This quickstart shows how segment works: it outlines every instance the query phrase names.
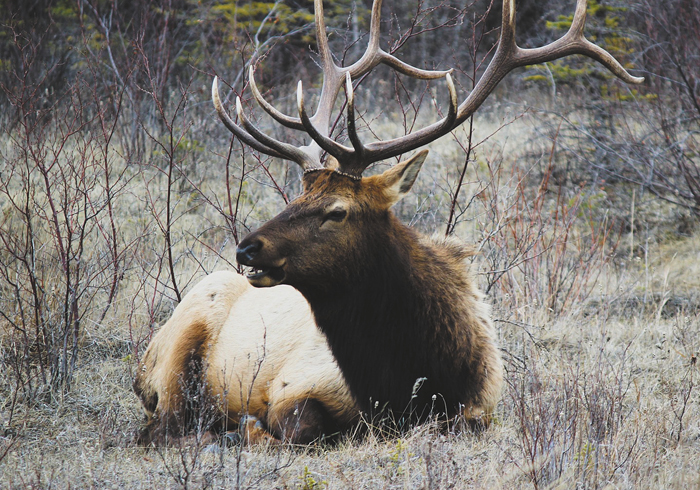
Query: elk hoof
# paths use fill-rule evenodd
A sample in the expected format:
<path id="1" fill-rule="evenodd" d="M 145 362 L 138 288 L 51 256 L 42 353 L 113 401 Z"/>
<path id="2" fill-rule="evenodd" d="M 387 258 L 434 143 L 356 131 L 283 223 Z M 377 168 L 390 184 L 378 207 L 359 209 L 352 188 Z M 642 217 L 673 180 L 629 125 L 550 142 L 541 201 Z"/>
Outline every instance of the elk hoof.
<path id="1" fill-rule="evenodd" d="M 239 422 L 239 429 L 238 433 L 243 437 L 243 443 L 248 445 L 265 443 L 272 444 L 279 443 L 265 428 L 262 422 L 253 416 L 248 415 L 242 417 Z"/>

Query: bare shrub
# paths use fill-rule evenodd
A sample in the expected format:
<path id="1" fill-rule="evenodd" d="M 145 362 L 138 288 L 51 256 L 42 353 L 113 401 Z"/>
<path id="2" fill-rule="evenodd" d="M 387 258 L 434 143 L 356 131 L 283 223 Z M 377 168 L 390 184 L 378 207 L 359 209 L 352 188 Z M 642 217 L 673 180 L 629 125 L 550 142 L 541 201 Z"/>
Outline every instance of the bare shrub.
<path id="1" fill-rule="evenodd" d="M 508 173 L 500 161 L 488 164 L 489 174 L 487 182 L 477 196 L 484 210 L 480 224 L 482 235 L 481 247 L 489 267 L 485 273 L 487 280 L 486 292 L 496 294 L 515 308 L 525 305 L 542 306 L 553 316 L 569 311 L 588 297 L 604 265 L 616 246 L 616 240 L 610 240 L 612 224 L 605 216 L 601 220 L 588 209 L 592 204 L 583 187 L 568 190 L 552 182 L 553 167 L 550 162 L 535 189 L 526 183 L 532 178 L 531 170 L 515 169 Z"/>
<path id="2" fill-rule="evenodd" d="M 560 134 L 556 162 L 564 179 L 574 183 L 583 181 L 604 189 L 607 205 L 624 210 L 618 227 L 625 232 L 634 232 L 632 209 L 655 230 L 659 226 L 662 232 L 690 234 L 700 210 L 700 169 L 698 132 L 700 113 L 700 57 L 700 8 L 695 2 L 645 0 L 620 7 L 597 4 L 596 9 L 615 29 L 602 28 L 602 35 L 628 59 L 629 64 L 644 72 L 647 81 L 638 91 L 592 75 L 588 64 L 578 68 L 584 75 L 575 88 L 568 85 L 565 76 L 575 72 L 578 66 L 556 66 L 547 68 L 555 100 L 560 99 L 567 102 L 538 116 L 542 134 Z M 669 203 L 668 210 L 659 210 L 659 202 Z M 585 97 L 579 97 L 575 90 L 585 91 Z"/>
<path id="3" fill-rule="evenodd" d="M 620 352 L 610 346 L 608 334 L 602 329 L 597 342 L 597 355 L 592 357 L 575 349 L 564 354 L 562 359 L 554 359 L 562 355 L 561 347 L 551 350 L 525 341 L 523 351 L 519 357 L 521 363 L 511 364 L 511 376 L 507 391 L 514 417 L 519 426 L 520 448 L 523 453 L 523 465 L 519 467 L 535 488 L 547 487 L 554 482 L 576 481 L 594 488 L 613 480 L 617 470 L 639 453 L 638 443 L 640 435 L 633 428 L 640 406 L 630 401 L 629 392 L 633 384 L 627 368 L 628 346 L 622 346 Z"/>
<path id="4" fill-rule="evenodd" d="M 110 145 L 115 126 L 106 125 L 103 113 L 93 110 L 100 105 L 88 79 L 75 81 L 62 92 L 53 94 L 47 107 L 43 96 L 47 79 L 29 77 L 35 45 L 29 42 L 17 46 L 25 55 L 26 66 L 14 72 L 17 85 L 2 88 L 16 113 L 14 128 L 6 128 L 2 136 L 10 143 L 4 148 L 0 196 L 3 212 L 0 234 L 0 270 L 3 292 L 0 313 L 5 321 L 13 358 L 9 363 L 25 396 L 30 400 L 45 388 L 68 390 L 75 370 L 82 322 L 92 316 L 103 318 L 116 292 L 123 265 L 124 244 L 120 240 L 113 212 L 114 202 L 123 191 L 124 177 L 113 164 Z"/>
<path id="5" fill-rule="evenodd" d="M 633 174 L 630 180 L 641 185 L 658 197 L 690 210 L 696 215 L 700 215 L 700 144 L 698 140 L 698 123 L 700 115 L 700 7 L 697 3 L 678 0 L 669 1 L 647 0 L 639 3 L 637 13 L 644 37 L 642 43 L 649 47 L 644 50 L 644 62 L 652 76 L 649 102 L 639 101 L 624 127 L 628 129 L 625 139 L 627 143 L 620 152 Z M 643 112 L 648 115 L 637 122 L 641 123 L 639 129 L 630 119 Z"/>

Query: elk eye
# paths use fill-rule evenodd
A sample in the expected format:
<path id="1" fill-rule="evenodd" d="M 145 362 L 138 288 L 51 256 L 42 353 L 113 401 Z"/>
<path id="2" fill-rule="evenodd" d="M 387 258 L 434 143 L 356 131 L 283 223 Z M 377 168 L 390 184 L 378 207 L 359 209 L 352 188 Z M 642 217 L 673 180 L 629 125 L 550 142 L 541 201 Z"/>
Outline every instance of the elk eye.
<path id="1" fill-rule="evenodd" d="M 348 212 L 344 209 L 336 209 L 327 213 L 324 217 L 324 222 L 329 220 L 339 222 L 343 220 L 346 216 Z"/>

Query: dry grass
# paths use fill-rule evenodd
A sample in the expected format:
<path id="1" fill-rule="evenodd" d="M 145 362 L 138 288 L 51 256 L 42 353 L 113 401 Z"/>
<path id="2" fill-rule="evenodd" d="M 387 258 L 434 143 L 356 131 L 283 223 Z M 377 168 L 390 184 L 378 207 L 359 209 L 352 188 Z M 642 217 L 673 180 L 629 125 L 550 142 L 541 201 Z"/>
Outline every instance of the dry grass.
<path id="1" fill-rule="evenodd" d="M 36 488 L 48 487 L 143 488 L 174 486 L 179 481 L 191 487 L 239 488 L 571 488 L 577 486 L 592 488 L 692 488 L 700 485 L 700 407 L 697 388 L 698 368 L 691 360 L 700 345 L 700 317 L 681 311 L 667 319 L 637 311 L 625 317 L 608 315 L 603 304 L 599 311 L 584 317 L 562 317 L 545 325 L 498 323 L 508 368 L 508 383 L 495 426 L 484 434 L 442 434 L 428 426 L 420 427 L 400 439 L 381 440 L 371 435 L 361 441 L 344 441 L 337 447 L 229 448 L 217 453 L 202 453 L 202 447 L 149 451 L 134 447 L 130 439 L 140 420 L 138 403 L 130 388 L 129 361 L 105 354 L 85 355 L 95 361 L 82 365 L 72 393 L 49 405 L 24 405 L 14 419 L 18 436 L 2 463 L 3 487 Z M 497 319 L 514 313 L 496 311 Z M 534 322 L 537 313 L 522 316 Z"/>
<path id="2" fill-rule="evenodd" d="M 80 353 L 70 391 L 36 391 L 35 398 L 26 398 L 8 373 L 0 383 L 0 488 L 407 488 L 700 488 L 700 369 L 696 360 L 700 346 L 699 258 L 700 234 L 658 243 L 650 231 L 620 236 L 616 258 L 595 263 L 595 274 L 578 277 L 587 292 L 555 314 L 539 299 L 548 284 L 545 268 L 534 270 L 528 289 L 493 287 L 494 316 L 507 367 L 507 384 L 494 426 L 482 435 L 443 433 L 430 426 L 418 427 L 398 440 L 369 435 L 361 440 L 346 440 L 333 447 L 236 447 L 214 450 L 201 445 L 150 451 L 133 445 L 134 434 L 142 420 L 140 405 L 131 388 L 135 364 L 151 333 L 151 323 L 165 319 L 175 305 L 166 272 L 157 277 L 157 259 L 162 250 L 161 236 L 152 221 L 159 212 L 144 196 L 164 189 L 163 172 L 145 169 L 118 200 L 123 244 L 136 240 L 117 296 L 102 322 L 84 321 L 79 341 Z M 494 231 L 492 209 L 498 204 L 511 221 L 524 215 L 513 207 L 521 174 L 538 184 L 546 167 L 549 143 L 536 142 L 526 116 L 480 146 L 463 191 L 464 213 L 456 230 L 463 239 L 479 243 L 484 252 L 475 267 L 488 272 L 490 246 L 484 234 Z M 221 170 L 193 168 L 175 196 L 173 229 L 176 278 L 183 291 L 206 272 L 230 266 L 234 246 L 215 203 L 225 203 Z M 425 231 L 442 231 L 455 177 L 464 158 L 453 141 L 436 145 L 413 196 L 398 208 L 399 215 Z M 250 227 L 270 217 L 284 205 L 280 196 L 252 180 L 270 184 L 269 176 L 258 169 L 246 183 L 243 212 Z M 5 374 L 14 344 L 10 326 L 4 323 L 0 338 Z M 572 222 L 580 239 L 560 254 L 576 255 L 586 238 L 586 220 Z M 282 169 L 271 170 L 292 195 L 299 183 Z M 482 120 L 475 141 L 483 140 L 502 124 Z M 521 284 L 531 270 L 509 270 L 511 284 Z M 540 210 L 544 215 L 557 208 L 549 198 Z M 496 169 L 501 169 L 500 180 L 489 189 Z M 571 270 L 593 266 L 574 262 Z M 625 250 L 630 240 L 641 245 Z M 479 277 L 487 287 L 488 274 Z M 551 238 L 551 228 L 541 234 Z"/>

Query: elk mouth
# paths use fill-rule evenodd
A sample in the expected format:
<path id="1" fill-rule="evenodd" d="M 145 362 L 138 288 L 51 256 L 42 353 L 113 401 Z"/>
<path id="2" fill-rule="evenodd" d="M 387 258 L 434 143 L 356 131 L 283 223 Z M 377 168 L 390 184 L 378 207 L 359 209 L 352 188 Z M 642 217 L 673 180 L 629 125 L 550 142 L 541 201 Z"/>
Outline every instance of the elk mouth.
<path id="1" fill-rule="evenodd" d="M 245 274 L 250 284 L 256 287 L 269 287 L 277 285 L 283 282 L 286 276 L 283 266 L 277 267 L 273 267 L 251 266 L 249 271 Z"/>

